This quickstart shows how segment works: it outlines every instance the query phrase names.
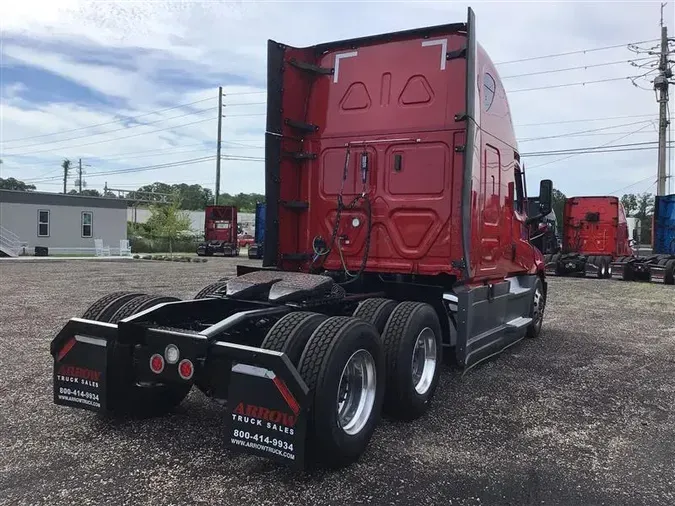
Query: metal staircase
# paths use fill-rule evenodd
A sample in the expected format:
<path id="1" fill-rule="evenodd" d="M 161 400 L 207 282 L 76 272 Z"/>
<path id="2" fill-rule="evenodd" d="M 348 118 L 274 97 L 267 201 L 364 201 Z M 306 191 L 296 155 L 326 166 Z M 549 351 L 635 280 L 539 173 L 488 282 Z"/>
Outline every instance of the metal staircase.
<path id="1" fill-rule="evenodd" d="M 18 257 L 25 243 L 14 233 L 4 227 L 0 226 L 0 256 Z"/>

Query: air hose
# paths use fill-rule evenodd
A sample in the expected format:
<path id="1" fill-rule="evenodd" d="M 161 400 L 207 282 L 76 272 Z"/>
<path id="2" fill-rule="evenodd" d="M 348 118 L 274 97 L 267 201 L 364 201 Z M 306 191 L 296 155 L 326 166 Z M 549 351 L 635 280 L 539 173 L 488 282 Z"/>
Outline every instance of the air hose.
<path id="1" fill-rule="evenodd" d="M 367 213 L 367 233 L 364 252 L 361 264 L 357 273 L 352 273 L 348 271 L 338 239 L 338 251 L 345 275 L 350 279 L 342 284 L 347 284 L 356 281 L 361 275 L 365 269 L 368 257 L 370 247 L 372 227 L 372 205 L 368 196 L 366 183 L 368 171 L 368 153 L 364 150 L 361 155 L 361 168 L 362 190 L 361 194 L 356 196 L 349 204 L 345 205 L 343 198 L 344 188 L 347 177 L 350 157 L 350 147 L 348 143 L 346 151 L 340 191 L 337 198 L 336 216 L 329 244 L 325 248 L 320 248 L 325 244 L 322 237 L 318 236 L 314 237 L 312 244 L 314 255 L 310 270 L 324 267 L 325 260 L 333 249 L 337 238 L 341 217 L 343 211 L 355 209 L 358 203 L 363 200 L 366 205 Z M 313 266 L 320 257 L 322 263 L 317 267 Z"/>

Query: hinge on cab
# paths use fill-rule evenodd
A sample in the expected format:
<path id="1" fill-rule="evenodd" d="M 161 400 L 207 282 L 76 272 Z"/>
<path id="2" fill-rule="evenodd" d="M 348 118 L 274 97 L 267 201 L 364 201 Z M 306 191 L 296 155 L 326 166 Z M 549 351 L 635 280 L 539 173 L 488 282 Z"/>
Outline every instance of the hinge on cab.
<path id="1" fill-rule="evenodd" d="M 324 68 L 310 63 L 299 61 L 294 58 L 292 58 L 287 62 L 291 65 L 301 70 L 313 73 L 327 75 L 331 75 L 335 72 L 333 68 Z"/>
<path id="2" fill-rule="evenodd" d="M 459 260 L 454 260 L 451 262 L 451 266 L 458 269 L 464 270 L 466 267 L 465 259 L 463 258 Z"/>
<path id="3" fill-rule="evenodd" d="M 453 51 L 446 52 L 446 61 L 449 61 L 455 59 L 462 58 L 466 58 L 467 50 L 466 46 L 465 46 Z"/>

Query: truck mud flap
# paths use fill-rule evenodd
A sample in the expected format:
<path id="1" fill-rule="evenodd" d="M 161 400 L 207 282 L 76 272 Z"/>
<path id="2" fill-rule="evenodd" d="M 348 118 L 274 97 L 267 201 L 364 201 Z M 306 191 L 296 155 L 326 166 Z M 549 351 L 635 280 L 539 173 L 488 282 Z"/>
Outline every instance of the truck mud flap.
<path id="1" fill-rule="evenodd" d="M 80 326 L 69 323 L 52 343 L 53 365 L 53 400 L 54 404 L 99 412 L 107 411 L 107 394 L 106 390 L 108 350 L 108 338 L 93 332 L 87 332 L 87 325 Z"/>
<path id="2" fill-rule="evenodd" d="M 226 355 L 233 358 L 228 388 L 225 442 L 229 449 L 269 459 L 298 470 L 304 468 L 307 413 L 307 388 L 285 354 L 226 343 L 217 343 L 217 347 L 227 347 L 231 351 Z M 255 350 L 255 355 L 241 352 L 241 361 L 232 356 L 235 348 Z"/>

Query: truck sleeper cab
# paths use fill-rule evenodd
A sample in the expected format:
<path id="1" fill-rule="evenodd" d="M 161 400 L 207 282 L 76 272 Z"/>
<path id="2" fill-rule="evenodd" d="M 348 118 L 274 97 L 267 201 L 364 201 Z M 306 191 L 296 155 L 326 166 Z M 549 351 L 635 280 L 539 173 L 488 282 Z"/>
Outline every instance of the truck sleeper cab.
<path id="1" fill-rule="evenodd" d="M 547 290 L 542 253 L 529 242 L 529 228 L 551 212 L 552 181 L 540 182 L 539 214 L 530 217 L 508 103 L 500 78 L 485 51 L 477 43 L 473 10 L 468 10 L 468 21 L 298 48 L 269 40 L 266 146 L 266 211 L 263 267 L 237 267 L 237 276 L 213 282 L 187 301 L 119 291 L 95 302 L 81 318 L 72 318 L 52 341 L 55 404 L 112 413 L 163 414 L 178 405 L 193 386 L 226 406 L 226 447 L 299 468 L 308 465 L 343 466 L 355 461 L 366 450 L 381 413 L 396 419 L 413 420 L 428 411 L 438 383 L 444 354 L 465 371 L 526 337 L 541 335 Z M 95 383 L 73 393 L 70 380 L 95 376 Z"/>
<path id="2" fill-rule="evenodd" d="M 200 256 L 211 256 L 215 254 L 226 256 L 239 256 L 240 250 L 238 242 L 238 231 L 237 210 L 236 206 L 215 205 L 205 207 L 204 241 L 198 245 L 196 253 Z"/>
<path id="3" fill-rule="evenodd" d="M 620 257 L 632 255 L 625 212 L 619 198 L 611 196 L 578 196 L 566 199 L 563 214 L 563 243 L 561 252 L 545 256 L 547 274 L 562 276 L 570 275 L 577 276 L 591 276 L 603 279 L 612 278 L 613 261 Z"/>

